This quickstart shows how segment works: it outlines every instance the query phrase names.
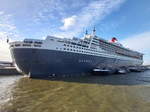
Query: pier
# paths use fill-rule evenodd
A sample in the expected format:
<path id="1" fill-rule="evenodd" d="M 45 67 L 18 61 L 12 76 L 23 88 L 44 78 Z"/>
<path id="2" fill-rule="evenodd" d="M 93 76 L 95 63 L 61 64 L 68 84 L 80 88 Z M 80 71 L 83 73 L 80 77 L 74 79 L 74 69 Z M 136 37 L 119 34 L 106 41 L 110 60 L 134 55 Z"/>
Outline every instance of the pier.
<path id="1" fill-rule="evenodd" d="M 122 68 L 124 67 L 116 69 L 108 68 L 103 68 L 105 69 L 101 68 L 96 68 L 92 70 L 92 74 L 96 75 L 109 74 L 125 74 L 131 72 L 143 72 L 147 70 L 150 70 L 150 65 L 144 65 L 140 66 L 134 66 L 126 67 Z"/>
<path id="2" fill-rule="evenodd" d="M 5 68 L 0 67 L 0 75 L 21 75 L 16 69 L 15 67 L 3 67 Z"/>
<path id="3" fill-rule="evenodd" d="M 13 63 L 9 62 L 0 62 L 0 75 L 22 75 L 17 71 L 15 66 L 13 66 Z"/>

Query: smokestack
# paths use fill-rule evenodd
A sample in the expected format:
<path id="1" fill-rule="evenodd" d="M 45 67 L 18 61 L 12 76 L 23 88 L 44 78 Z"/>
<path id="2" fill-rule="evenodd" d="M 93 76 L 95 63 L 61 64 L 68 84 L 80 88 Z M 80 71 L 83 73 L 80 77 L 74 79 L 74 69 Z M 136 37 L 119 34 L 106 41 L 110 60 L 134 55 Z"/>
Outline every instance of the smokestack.
<path id="1" fill-rule="evenodd" d="M 115 38 L 114 36 L 111 41 L 113 43 L 115 43 L 117 40 L 116 36 Z"/>

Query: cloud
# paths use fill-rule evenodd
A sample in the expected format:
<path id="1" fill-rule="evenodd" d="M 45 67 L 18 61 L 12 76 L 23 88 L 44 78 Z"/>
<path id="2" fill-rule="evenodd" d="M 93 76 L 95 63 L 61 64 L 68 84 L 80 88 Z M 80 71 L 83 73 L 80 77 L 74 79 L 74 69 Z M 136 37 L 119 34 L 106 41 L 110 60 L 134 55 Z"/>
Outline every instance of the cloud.
<path id="1" fill-rule="evenodd" d="M 11 61 L 10 51 L 9 50 L 9 46 L 7 42 L 6 43 L 7 33 L 3 32 L 0 32 L 0 60 Z"/>
<path id="2" fill-rule="evenodd" d="M 0 15 L 3 15 L 5 13 L 2 11 L 0 11 Z"/>
<path id="3" fill-rule="evenodd" d="M 6 36 L 8 36 L 12 37 L 10 36 L 15 37 L 17 35 L 19 35 L 19 33 L 17 29 L 15 24 L 14 23 L 13 19 L 13 15 L 4 13 L 5 12 L 0 11 L 0 33 L 3 34 L 1 33 L 5 34 L 4 33 L 8 35 Z M 1 36 L 0 38 L 2 38 Z"/>
<path id="4" fill-rule="evenodd" d="M 11 61 L 10 53 L 9 50 L 9 46 L 7 42 L 6 43 L 7 38 L 11 38 L 15 39 L 13 38 L 17 38 L 19 37 L 18 32 L 16 28 L 15 24 L 13 24 L 13 22 L 12 15 L 8 14 L 3 13 L 5 12 L 0 11 L 0 60 Z"/>
<path id="5" fill-rule="evenodd" d="M 125 0 L 114 0 L 116 1 L 108 0 L 99 0 L 97 1 L 93 1 L 91 2 L 81 10 L 79 14 L 72 16 L 66 18 L 66 20 L 73 18 L 71 17 L 75 17 L 76 18 L 72 19 L 73 21 L 70 28 L 69 25 L 66 25 L 67 26 L 69 27 L 65 27 L 65 24 L 67 22 L 62 21 L 64 22 L 63 26 L 61 26 L 61 29 L 65 29 L 65 31 L 58 34 L 57 35 L 68 37 L 66 36 L 76 36 L 80 34 L 83 30 L 83 29 L 93 25 L 94 24 L 98 21 L 102 20 L 102 19 L 113 11 L 120 7 L 121 5 Z"/>
<path id="6" fill-rule="evenodd" d="M 124 44 L 123 45 L 137 51 L 144 53 L 144 64 L 150 64 L 150 31 L 148 32 L 146 32 L 139 34 L 134 35 L 125 39 L 120 42 Z"/>
<path id="7" fill-rule="evenodd" d="M 59 28 L 62 30 L 67 30 L 72 26 L 74 26 L 76 22 L 77 16 L 73 16 L 66 18 L 61 21 L 65 24 Z"/>
<path id="8" fill-rule="evenodd" d="M 22 19 L 26 18 L 26 20 L 30 18 L 30 21 L 27 27 L 26 25 L 26 28 L 29 28 L 32 32 L 32 27 L 36 28 L 38 27 L 39 32 L 46 32 L 51 34 L 49 35 L 53 35 L 61 37 L 71 37 L 80 35 L 85 29 L 92 26 L 103 19 L 105 17 L 113 11 L 114 11 L 120 7 L 126 0 L 79 0 L 43 0 L 45 1 L 37 0 L 25 0 L 27 1 L 26 4 L 23 8 L 25 8 L 28 16 L 27 16 Z M 21 10 L 23 10 L 22 7 Z M 40 26 L 45 26 L 43 27 Z"/>
<path id="9" fill-rule="evenodd" d="M 146 50 L 150 49 L 150 32 L 145 32 L 140 34 L 139 34 L 131 36 L 132 37 L 129 37 L 122 41 L 122 42 L 124 45 L 136 50 L 141 51 L 145 50 L 146 48 Z"/>
<path id="10" fill-rule="evenodd" d="M 10 30 L 12 30 L 16 29 L 16 27 L 8 24 L 0 24 L 0 27 L 6 28 Z"/>
<path id="11" fill-rule="evenodd" d="M 32 6 L 31 6 L 33 10 L 33 7 L 34 7 L 34 12 L 29 12 L 31 13 L 35 13 L 31 15 L 34 15 L 35 21 L 36 19 L 45 21 L 46 20 L 54 19 L 59 18 L 59 19 L 62 18 L 66 18 L 70 13 L 74 13 L 81 9 L 81 7 L 85 6 L 85 4 L 87 4 L 89 0 L 88 1 L 84 0 L 80 1 L 82 0 L 68 0 L 70 1 L 66 0 L 43 0 L 45 1 L 37 0 L 32 0 L 32 3 L 34 2 L 36 2 L 36 6 Z M 31 3 L 31 1 L 30 2 L 29 0 L 27 1 Z"/>

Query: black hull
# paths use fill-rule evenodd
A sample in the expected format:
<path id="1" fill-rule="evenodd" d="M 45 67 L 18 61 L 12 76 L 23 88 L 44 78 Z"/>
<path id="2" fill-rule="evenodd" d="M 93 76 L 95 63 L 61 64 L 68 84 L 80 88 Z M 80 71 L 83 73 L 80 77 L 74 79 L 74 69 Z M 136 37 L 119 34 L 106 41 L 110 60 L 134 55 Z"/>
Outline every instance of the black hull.
<path id="1" fill-rule="evenodd" d="M 60 51 L 51 50 L 41 49 L 21 48 L 13 48 L 15 49 L 11 49 L 11 53 L 14 60 L 19 69 L 25 74 L 29 74 L 31 76 L 29 77 L 38 78 L 45 78 L 50 77 L 53 75 L 59 76 L 76 75 L 80 75 L 84 73 L 90 73 L 93 69 L 97 67 L 106 68 L 115 68 L 127 66 L 133 66 L 132 62 L 127 61 L 118 59 L 99 56 L 87 55 L 83 54 L 75 53 Z"/>

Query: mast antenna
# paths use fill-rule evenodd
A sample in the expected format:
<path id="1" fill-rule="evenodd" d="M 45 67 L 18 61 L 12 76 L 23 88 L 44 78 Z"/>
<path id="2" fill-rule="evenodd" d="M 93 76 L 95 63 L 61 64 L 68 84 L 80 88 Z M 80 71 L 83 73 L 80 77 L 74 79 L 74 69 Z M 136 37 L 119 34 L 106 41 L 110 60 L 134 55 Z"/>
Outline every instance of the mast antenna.
<path id="1" fill-rule="evenodd" d="M 88 35 L 88 33 L 87 28 L 85 34 Z"/>
<path id="2" fill-rule="evenodd" d="M 94 25 L 93 32 L 93 36 L 97 35 L 96 34 L 96 29 Z"/>

